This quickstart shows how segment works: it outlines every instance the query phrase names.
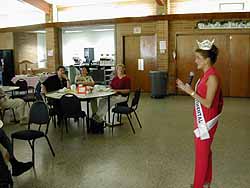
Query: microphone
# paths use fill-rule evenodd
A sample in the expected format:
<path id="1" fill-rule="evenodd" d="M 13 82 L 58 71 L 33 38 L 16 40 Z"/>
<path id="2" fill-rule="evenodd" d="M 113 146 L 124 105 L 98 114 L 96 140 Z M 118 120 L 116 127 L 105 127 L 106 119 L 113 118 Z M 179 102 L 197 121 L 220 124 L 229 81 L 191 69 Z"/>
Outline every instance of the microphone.
<path id="1" fill-rule="evenodd" d="M 190 72 L 189 75 L 188 84 L 191 85 L 194 77 L 194 72 Z"/>

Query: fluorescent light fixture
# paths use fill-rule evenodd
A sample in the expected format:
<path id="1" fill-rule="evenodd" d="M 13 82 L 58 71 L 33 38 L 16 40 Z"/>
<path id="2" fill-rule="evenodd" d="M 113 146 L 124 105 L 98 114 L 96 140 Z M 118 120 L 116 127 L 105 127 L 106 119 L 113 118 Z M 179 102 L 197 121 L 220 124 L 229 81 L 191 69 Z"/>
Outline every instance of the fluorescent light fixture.
<path id="1" fill-rule="evenodd" d="M 244 9 L 244 7 L 245 3 L 243 2 L 241 3 L 220 3 L 219 6 L 220 11 L 243 11 Z"/>
<path id="2" fill-rule="evenodd" d="M 38 30 L 36 31 L 27 31 L 27 33 L 36 33 L 45 34 L 47 32 L 44 30 Z"/>
<path id="3" fill-rule="evenodd" d="M 80 30 L 68 30 L 64 31 L 64 33 L 82 33 L 84 31 Z"/>
<path id="4" fill-rule="evenodd" d="M 109 31 L 114 31 L 114 29 L 110 28 L 108 29 L 93 29 L 92 31 L 96 32 Z"/>

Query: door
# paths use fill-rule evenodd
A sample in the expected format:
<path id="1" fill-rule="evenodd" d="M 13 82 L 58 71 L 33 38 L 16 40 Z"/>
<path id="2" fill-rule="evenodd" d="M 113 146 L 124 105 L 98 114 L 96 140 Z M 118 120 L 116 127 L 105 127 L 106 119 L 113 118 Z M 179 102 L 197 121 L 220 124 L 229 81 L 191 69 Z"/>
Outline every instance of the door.
<path id="1" fill-rule="evenodd" d="M 238 96 L 243 97 L 250 96 L 249 89 L 249 61 L 250 39 L 249 35 L 240 35 L 233 34 L 235 35 L 230 35 L 229 39 L 230 43 L 230 72 L 231 70 L 230 77 L 230 96 Z"/>
<path id="2" fill-rule="evenodd" d="M 11 80 L 15 75 L 14 69 L 14 65 L 13 50 L 0 50 L 0 69 L 2 73 L 2 80 L 1 84 L 6 85 L 10 85 L 12 84 Z"/>
<path id="3" fill-rule="evenodd" d="M 219 49 L 219 53 L 217 61 L 215 65 L 216 69 L 217 69 L 221 76 L 222 87 L 223 95 L 225 96 L 229 96 L 229 66 L 227 44 L 227 36 L 218 34 L 219 35 L 179 35 L 178 34 L 176 43 L 177 47 L 177 68 L 176 72 L 177 78 L 179 78 L 185 82 L 187 82 L 189 77 L 189 72 L 194 72 L 195 76 L 194 77 L 194 81 L 192 82 L 192 86 L 194 89 L 194 86 L 197 81 L 201 75 L 202 74 L 201 70 L 197 70 L 197 67 L 195 63 L 195 58 L 194 53 L 197 48 L 198 48 L 197 44 L 197 40 L 201 41 L 207 39 L 211 40 L 215 39 L 215 44 L 218 48 Z M 184 93 L 178 90 L 179 95 Z"/>
<path id="4" fill-rule="evenodd" d="M 133 92 L 136 88 L 140 88 L 145 92 L 150 92 L 150 84 L 149 71 L 151 70 L 155 70 L 156 66 L 157 52 L 156 36 L 154 35 L 149 35 L 145 36 L 128 36 L 124 37 L 124 62 L 126 66 L 126 74 L 131 77 L 132 84 L 132 88 Z M 142 59 L 143 63 L 142 69 L 138 71 L 138 59 Z"/>

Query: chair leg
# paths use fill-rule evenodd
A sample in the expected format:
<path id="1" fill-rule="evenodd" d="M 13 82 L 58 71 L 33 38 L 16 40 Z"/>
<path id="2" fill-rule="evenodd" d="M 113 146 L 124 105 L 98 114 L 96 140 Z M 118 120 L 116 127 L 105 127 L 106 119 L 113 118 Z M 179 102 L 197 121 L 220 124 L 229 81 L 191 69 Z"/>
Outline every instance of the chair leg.
<path id="1" fill-rule="evenodd" d="M 35 153 L 34 148 L 35 140 L 32 140 L 32 144 L 30 140 L 29 140 L 28 142 L 32 150 L 32 159 L 33 167 L 35 167 Z"/>
<path id="2" fill-rule="evenodd" d="M 83 134 L 86 138 L 85 125 L 85 117 L 82 118 L 83 122 L 82 120 L 83 128 Z M 87 119 L 86 118 L 86 120 L 87 120 Z"/>
<path id="3" fill-rule="evenodd" d="M 68 119 L 66 117 L 65 120 L 66 133 L 68 133 Z"/>
<path id="4" fill-rule="evenodd" d="M 113 113 L 112 122 L 112 136 L 113 134 L 114 123 L 114 119 L 115 113 Z"/>
<path id="5" fill-rule="evenodd" d="M 54 125 L 54 128 L 56 128 L 56 118 L 53 114 L 52 119 Z"/>
<path id="6" fill-rule="evenodd" d="M 60 126 L 61 130 L 61 141 L 63 138 L 63 128 L 65 123 L 63 118 L 60 123 L 61 123 L 61 128 Z"/>
<path id="7" fill-rule="evenodd" d="M 3 116 L 2 110 L 0 110 L 0 116 L 2 121 L 4 121 Z"/>
<path id="8" fill-rule="evenodd" d="M 53 156 L 54 158 L 55 156 L 55 154 L 51 144 L 47 136 L 45 134 L 45 137 L 49 146 L 50 149 Z"/>
<path id="9" fill-rule="evenodd" d="M 142 128 L 142 127 L 137 114 L 135 110 L 134 113 L 139 124 L 140 128 Z"/>
<path id="10" fill-rule="evenodd" d="M 135 135 L 135 130 L 130 119 L 128 114 L 127 113 L 127 117 L 131 126 L 133 132 Z"/>
<path id="11" fill-rule="evenodd" d="M 17 121 L 15 115 L 14 109 L 13 108 L 11 109 L 13 114 L 14 120 L 16 123 Z"/>
<path id="12" fill-rule="evenodd" d="M 15 157 L 14 152 L 14 140 L 15 139 L 11 138 L 11 142 L 13 154 Z"/>

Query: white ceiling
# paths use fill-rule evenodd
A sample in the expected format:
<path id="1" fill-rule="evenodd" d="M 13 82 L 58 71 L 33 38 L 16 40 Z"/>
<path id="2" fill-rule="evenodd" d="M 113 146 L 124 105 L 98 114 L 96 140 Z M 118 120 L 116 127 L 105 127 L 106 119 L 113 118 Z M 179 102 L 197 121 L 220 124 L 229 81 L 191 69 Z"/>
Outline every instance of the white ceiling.
<path id="1" fill-rule="evenodd" d="M 20 12 L 35 11 L 41 12 L 42 11 L 37 8 L 29 4 L 24 2 L 21 0 L 0 0 L 0 15 L 6 15 Z"/>
<path id="2" fill-rule="evenodd" d="M 154 0 L 90 0 L 92 1 L 86 0 L 44 0 L 47 2 L 53 4 L 57 6 L 65 7 L 70 6 L 89 5 L 94 4 L 100 4 L 111 3 L 128 2 L 151 2 Z"/>

